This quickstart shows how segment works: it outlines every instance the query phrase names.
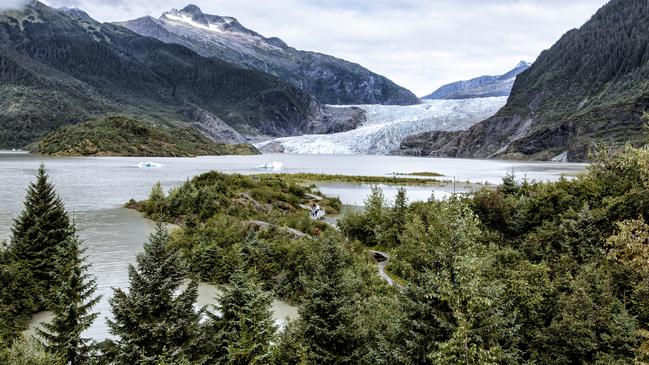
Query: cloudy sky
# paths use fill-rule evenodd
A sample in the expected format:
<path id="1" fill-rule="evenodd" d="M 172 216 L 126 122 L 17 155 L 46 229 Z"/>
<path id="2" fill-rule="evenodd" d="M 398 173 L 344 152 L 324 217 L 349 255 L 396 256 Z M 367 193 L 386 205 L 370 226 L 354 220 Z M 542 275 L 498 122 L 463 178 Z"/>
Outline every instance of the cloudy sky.
<path id="1" fill-rule="evenodd" d="M 581 26 L 606 0 L 272 0 L 191 0 L 206 13 L 234 16 L 245 26 L 267 36 L 277 36 L 296 48 L 322 52 L 359 63 L 374 71 L 384 75 L 421 96 L 430 92 L 445 83 L 486 74 L 502 74 L 521 60 L 533 61 L 541 51 L 548 48 L 564 33 L 570 29 Z M 158 16 L 166 10 L 185 7 L 186 3 L 180 0 L 44 0 L 51 6 L 79 7 L 100 21 L 114 21 L 131 19 L 145 15 Z M 24 0 L 0 0 L 14 2 Z"/>

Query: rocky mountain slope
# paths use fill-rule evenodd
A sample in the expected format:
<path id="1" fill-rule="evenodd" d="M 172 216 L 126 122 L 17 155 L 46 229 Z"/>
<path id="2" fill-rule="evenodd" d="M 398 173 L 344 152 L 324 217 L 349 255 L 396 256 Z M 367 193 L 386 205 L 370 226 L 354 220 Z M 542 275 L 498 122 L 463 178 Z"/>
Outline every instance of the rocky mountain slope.
<path id="1" fill-rule="evenodd" d="M 159 18 L 145 17 L 118 23 L 137 33 L 158 39 L 164 42 L 183 45 L 204 56 L 215 57 L 248 69 L 258 70 L 272 74 L 307 92 L 324 104 L 393 104 L 406 105 L 419 103 L 418 98 L 409 91 L 386 78 L 370 71 L 359 65 L 323 54 L 298 50 L 289 46 L 279 38 L 267 38 L 241 25 L 235 18 L 204 14 L 196 5 L 190 5 L 180 10 L 172 10 L 163 14 Z"/>
<path id="2" fill-rule="evenodd" d="M 618 146 L 625 143 L 639 144 L 645 139 L 643 115 L 649 107 L 649 17 L 649 3 L 645 0 L 612 0 L 579 29 L 570 30 L 550 49 L 543 52 L 529 69 L 518 76 L 507 104 L 498 114 L 455 136 L 444 135 L 450 141 L 441 144 L 436 138 L 419 142 L 435 148 L 429 152 L 433 156 L 522 158 L 547 160 L 555 157 L 571 161 L 587 160 L 590 152 L 599 145 Z"/>
<path id="3" fill-rule="evenodd" d="M 434 92 L 429 95 L 423 97 L 422 99 L 460 99 L 486 97 L 505 96 L 509 96 L 517 76 L 528 68 L 531 64 L 525 61 L 521 61 L 515 68 L 502 75 L 496 76 L 483 76 L 464 81 L 460 81 L 445 85 L 439 88 Z"/>
<path id="4" fill-rule="evenodd" d="M 96 22 L 80 10 L 56 10 L 36 1 L 23 9 L 0 12 L 0 148 L 24 147 L 59 127 L 116 114 L 130 116 L 149 122 L 192 124 L 212 140 L 230 143 L 244 142 L 240 134 L 280 136 L 301 134 L 326 120 L 332 121 L 341 115 L 333 116 L 307 93 L 271 75 L 238 67 L 216 58 L 203 57 L 184 47 L 145 37 L 117 25 Z"/>
<path id="5" fill-rule="evenodd" d="M 495 114 L 506 102 L 506 97 L 493 97 L 459 100 L 428 100 L 422 104 L 409 106 L 375 105 L 359 105 L 365 112 L 365 121 L 355 129 L 331 134 L 313 134 L 280 138 L 255 145 L 264 152 L 274 152 L 320 154 L 388 154 L 399 148 L 401 141 L 408 136 L 422 132 L 433 131 L 444 131 L 448 133 L 467 129 L 476 123 Z"/>

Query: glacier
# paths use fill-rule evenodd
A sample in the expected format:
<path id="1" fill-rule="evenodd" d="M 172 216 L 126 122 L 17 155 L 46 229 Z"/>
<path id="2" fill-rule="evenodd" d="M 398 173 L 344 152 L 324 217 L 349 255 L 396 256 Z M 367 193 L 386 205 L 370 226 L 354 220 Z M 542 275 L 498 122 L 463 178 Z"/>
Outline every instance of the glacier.
<path id="1" fill-rule="evenodd" d="M 489 97 L 482 98 L 455 100 L 425 100 L 420 104 L 407 106 L 387 105 L 355 105 L 366 111 L 367 121 L 356 129 L 344 132 L 331 134 L 314 134 L 273 139 L 255 144 L 261 151 L 274 152 L 281 151 L 292 154 L 388 154 L 397 149 L 404 138 L 415 134 L 432 131 L 454 131 L 465 130 L 477 123 L 495 114 L 507 102 L 507 97 Z"/>

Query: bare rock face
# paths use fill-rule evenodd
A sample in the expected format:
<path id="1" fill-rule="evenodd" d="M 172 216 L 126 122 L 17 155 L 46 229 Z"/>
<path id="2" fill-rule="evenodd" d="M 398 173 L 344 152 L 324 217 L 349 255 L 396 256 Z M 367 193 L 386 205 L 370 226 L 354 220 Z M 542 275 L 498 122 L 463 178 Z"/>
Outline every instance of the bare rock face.
<path id="1" fill-rule="evenodd" d="M 263 153 L 284 153 L 285 149 L 281 142 L 277 141 L 274 141 L 267 144 L 266 144 L 259 148 L 259 151 Z"/>
<path id="2" fill-rule="evenodd" d="M 366 112 L 362 109 L 358 107 L 340 107 L 324 106 L 318 118 L 312 121 L 307 128 L 307 134 L 327 134 L 344 132 L 355 129 L 366 121 Z"/>
<path id="3" fill-rule="evenodd" d="M 207 138 L 215 142 L 235 145 L 238 144 L 246 144 L 249 142 L 239 133 L 222 120 L 202 109 L 193 107 L 188 108 L 184 108 L 178 111 L 180 115 L 191 120 L 193 126 Z"/>
<path id="4" fill-rule="evenodd" d="M 403 140 L 398 150 L 394 151 L 395 155 L 423 156 L 449 157 L 450 156 L 441 149 L 449 143 L 461 132 L 457 131 L 433 131 L 431 132 L 426 132 L 410 136 Z"/>

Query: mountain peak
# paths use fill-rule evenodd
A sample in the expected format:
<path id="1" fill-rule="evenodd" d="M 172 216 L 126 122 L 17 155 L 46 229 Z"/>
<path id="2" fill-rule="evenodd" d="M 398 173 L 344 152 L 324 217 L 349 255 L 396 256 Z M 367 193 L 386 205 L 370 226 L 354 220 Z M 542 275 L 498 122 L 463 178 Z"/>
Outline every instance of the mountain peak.
<path id="1" fill-rule="evenodd" d="M 530 63 L 526 61 L 520 61 L 515 68 L 502 75 L 495 76 L 487 75 L 468 80 L 460 81 L 445 85 L 439 88 L 431 94 L 423 97 L 422 99 L 463 99 L 478 98 L 498 96 L 509 96 L 515 80 L 518 75 L 530 67 Z"/>
<path id="2" fill-rule="evenodd" d="M 524 60 L 521 60 L 516 66 L 515 68 L 520 68 L 524 67 L 526 68 L 530 66 L 531 64 L 531 63 Z"/>
<path id="3" fill-rule="evenodd" d="M 181 9 L 180 12 L 192 15 L 203 15 L 203 13 L 201 9 L 196 5 L 192 4 L 190 4 Z"/>
<path id="4" fill-rule="evenodd" d="M 58 10 L 60 10 L 71 16 L 84 20 L 93 20 L 86 12 L 82 10 L 77 7 L 70 8 L 66 7 L 63 7 Z"/>

